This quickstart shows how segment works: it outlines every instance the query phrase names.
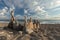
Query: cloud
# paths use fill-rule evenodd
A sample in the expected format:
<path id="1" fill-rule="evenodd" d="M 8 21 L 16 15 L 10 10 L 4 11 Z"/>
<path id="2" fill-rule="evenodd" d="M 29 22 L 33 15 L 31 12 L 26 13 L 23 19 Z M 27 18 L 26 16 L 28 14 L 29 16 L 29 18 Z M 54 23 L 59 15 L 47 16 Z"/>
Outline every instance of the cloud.
<path id="1" fill-rule="evenodd" d="M 60 8 L 57 8 L 53 9 L 53 11 L 55 11 L 60 10 Z"/>
<path id="2" fill-rule="evenodd" d="M 16 8 L 12 5 L 10 8 L 10 11 L 14 11 L 15 9 Z"/>
<path id="3" fill-rule="evenodd" d="M 60 0 L 57 0 L 55 3 L 56 6 L 60 6 Z"/>
<path id="4" fill-rule="evenodd" d="M 43 6 L 42 9 L 40 6 L 36 6 L 35 11 L 38 12 L 42 12 L 40 11 L 46 12 L 43 10 Z"/>
<path id="5" fill-rule="evenodd" d="M 40 4 L 42 2 L 43 2 L 38 0 L 37 2 L 36 0 L 30 0 L 30 1 L 27 1 L 27 4 L 29 8 L 28 12 L 29 11 L 28 13 L 34 20 L 36 18 L 40 19 L 40 18 L 46 18 L 46 19 L 49 18 L 49 13 L 46 10 L 44 10 L 45 8 L 43 5 Z M 33 13 L 33 15 L 31 14 L 30 13 L 32 12 Z M 46 5 L 45 6 L 46 6 Z M 31 10 L 32 10 L 32 11 Z M 30 11 L 31 11 L 31 12 Z"/>
<path id="6" fill-rule="evenodd" d="M 59 18 L 60 16 L 60 14 L 58 14 L 53 16 L 52 17 L 52 18 L 57 17 Z"/>
<path id="7" fill-rule="evenodd" d="M 20 15 L 16 15 L 15 18 L 16 19 L 24 19 L 24 17 Z"/>
<path id="8" fill-rule="evenodd" d="M 0 19 L 9 19 L 9 14 L 10 14 L 8 9 L 9 8 L 5 7 L 4 8 L 0 10 Z"/>
<path id="9" fill-rule="evenodd" d="M 52 0 L 52 2 L 50 2 L 49 9 L 50 9 L 60 6 L 60 0 Z"/>
<path id="10" fill-rule="evenodd" d="M 24 0 L 14 0 L 13 3 L 14 5 L 20 8 L 22 8 L 24 6 L 23 1 Z M 17 3 L 16 4 L 16 2 L 17 2 Z"/>
<path id="11" fill-rule="evenodd" d="M 28 4 L 27 8 L 29 8 L 29 11 L 32 11 L 30 12 L 27 13 L 30 14 L 31 17 L 36 18 L 40 18 L 38 19 L 42 18 L 47 19 L 51 18 L 52 14 L 53 16 L 57 14 L 55 13 L 60 13 L 55 11 L 60 10 L 60 8 L 56 8 L 60 6 L 60 0 L 26 0 L 27 6 Z M 33 14 L 33 15 L 29 13 L 31 13 L 32 12 Z"/>
<path id="12" fill-rule="evenodd" d="M 23 2 L 26 2 L 27 6 L 26 7 L 30 10 L 24 10 L 25 14 L 29 15 L 27 16 L 31 16 L 31 15 L 36 13 L 36 14 L 40 16 L 38 17 L 37 15 L 38 19 L 41 15 L 43 16 L 47 15 L 46 16 L 48 15 L 47 11 L 44 10 L 45 7 L 41 4 L 40 3 L 44 1 L 40 0 L 42 1 L 38 0 L 23 0 L 25 1 L 21 0 L 7 0 L 9 1 L 5 0 L 4 0 L 5 4 L 10 7 L 13 5 L 14 5 L 13 9 L 15 7 L 19 7 L 20 8 L 25 7 Z M 20 19 L 20 17 L 23 17 L 20 15 L 16 15 L 16 17 Z M 12 9 L 11 7 L 10 11 Z M 16 2 L 17 2 L 17 3 L 16 4 Z M 36 15 L 35 14 L 35 16 L 36 16 Z"/>
<path id="13" fill-rule="evenodd" d="M 38 3 L 39 2 L 36 1 L 32 2 L 32 5 L 38 5 Z"/>
<path id="14" fill-rule="evenodd" d="M 48 12 L 44 10 L 44 7 L 36 6 L 35 10 L 36 14 L 35 13 L 34 18 L 36 18 L 41 19 L 39 18 L 44 19 L 42 18 L 46 19 L 49 19 L 50 16 Z"/>
<path id="15" fill-rule="evenodd" d="M 9 19 L 8 16 L 0 16 L 0 19 L 5 19 L 3 20 L 8 19 Z"/>
<path id="16" fill-rule="evenodd" d="M 5 15 L 7 13 L 8 9 L 9 8 L 5 7 L 1 10 L 0 11 L 0 15 Z"/>
<path id="17" fill-rule="evenodd" d="M 51 17 L 51 15 L 54 15 L 59 12 L 56 12 L 57 10 L 60 10 L 60 8 L 56 8 L 56 7 L 60 6 L 60 0 L 3 0 L 8 7 L 11 7 L 9 11 L 11 11 L 11 10 L 16 8 L 17 9 L 18 8 L 19 9 L 19 8 L 24 8 L 24 15 L 30 16 L 29 17 L 32 16 L 33 18 L 37 18 L 40 19 L 40 18 L 49 19 Z M 0 15 L 5 15 L 5 14 L 10 15 L 8 14 L 9 12 L 7 12 L 8 9 L 6 8 L 5 9 L 2 9 L 3 12 L 0 13 Z M 21 19 L 23 16 L 22 16 L 23 14 L 22 15 L 16 15 L 16 17 L 17 19 Z M 16 10 L 19 11 L 19 10 Z M 52 14 L 50 15 L 50 14 Z M 25 8 L 26 7 L 26 8 Z M 5 10 L 6 9 L 6 10 Z M 21 17 L 21 18 L 20 17 Z"/>
<path id="18" fill-rule="evenodd" d="M 24 13 L 27 14 L 28 12 L 29 11 L 24 9 Z"/>
<path id="19" fill-rule="evenodd" d="M 55 15 L 51 16 L 50 15 L 49 19 L 56 20 L 60 20 L 60 14 Z"/>
<path id="20" fill-rule="evenodd" d="M 24 4 L 23 0 L 3 0 L 5 4 L 9 7 L 11 7 L 13 5 L 16 7 L 21 8 L 24 6 L 23 2 Z"/>

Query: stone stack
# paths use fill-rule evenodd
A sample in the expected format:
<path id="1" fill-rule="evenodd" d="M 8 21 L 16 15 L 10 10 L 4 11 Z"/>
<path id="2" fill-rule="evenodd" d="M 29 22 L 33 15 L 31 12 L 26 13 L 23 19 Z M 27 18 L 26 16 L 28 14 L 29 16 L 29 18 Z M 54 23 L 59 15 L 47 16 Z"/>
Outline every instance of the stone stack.
<path id="1" fill-rule="evenodd" d="M 38 31 L 39 27 L 39 22 L 37 21 L 36 20 L 33 24 L 31 16 L 28 22 L 27 21 L 26 15 L 25 17 L 24 15 L 25 19 L 25 24 L 24 22 L 25 27 L 25 31 L 29 34 L 30 34 L 35 31 Z"/>
<path id="2" fill-rule="evenodd" d="M 26 28 L 26 30 L 29 34 L 33 32 L 33 24 L 31 16 L 30 19 Z"/>

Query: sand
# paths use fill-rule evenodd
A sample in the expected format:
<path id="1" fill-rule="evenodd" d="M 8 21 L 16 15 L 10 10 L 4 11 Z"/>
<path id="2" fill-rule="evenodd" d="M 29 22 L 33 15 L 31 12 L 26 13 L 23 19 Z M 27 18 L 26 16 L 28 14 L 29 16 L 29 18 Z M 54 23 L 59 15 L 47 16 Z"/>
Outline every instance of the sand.
<path id="1" fill-rule="evenodd" d="M 8 25 L 8 23 L 0 23 L 0 27 L 7 27 Z"/>

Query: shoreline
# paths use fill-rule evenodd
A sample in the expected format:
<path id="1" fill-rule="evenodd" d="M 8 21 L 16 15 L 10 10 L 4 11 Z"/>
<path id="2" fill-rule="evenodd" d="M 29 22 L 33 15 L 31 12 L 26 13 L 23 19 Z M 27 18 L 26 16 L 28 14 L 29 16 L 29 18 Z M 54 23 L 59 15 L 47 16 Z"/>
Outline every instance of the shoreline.
<path id="1" fill-rule="evenodd" d="M 55 27 L 56 26 L 60 26 L 60 24 L 40 24 L 40 26 L 50 26 Z M 4 23 L 6 22 L 2 23 L 0 21 L 0 27 L 7 27 L 9 23 Z M 23 23 L 18 23 L 21 24 L 23 25 Z"/>

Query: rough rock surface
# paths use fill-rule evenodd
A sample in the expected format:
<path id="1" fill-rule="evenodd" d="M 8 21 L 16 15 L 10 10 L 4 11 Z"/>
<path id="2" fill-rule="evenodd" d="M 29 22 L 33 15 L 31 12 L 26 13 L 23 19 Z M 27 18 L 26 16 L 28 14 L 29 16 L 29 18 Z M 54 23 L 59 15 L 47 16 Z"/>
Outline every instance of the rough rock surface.
<path id="1" fill-rule="evenodd" d="M 43 25 L 45 24 L 41 25 L 39 30 L 37 31 L 39 32 L 35 31 L 33 33 L 29 34 L 25 33 L 22 31 L 18 32 L 13 30 L 9 31 L 10 30 L 5 30 L 7 33 L 6 35 L 9 34 L 11 39 L 12 34 L 13 36 L 11 40 L 60 40 L 60 25 L 58 24 L 54 25 L 56 24 L 50 24 L 46 25 L 48 24 Z M 0 29 L 0 34 L 2 32 Z M 4 32 L 4 30 L 2 31 Z M 14 33 L 11 33 L 12 32 Z"/>

